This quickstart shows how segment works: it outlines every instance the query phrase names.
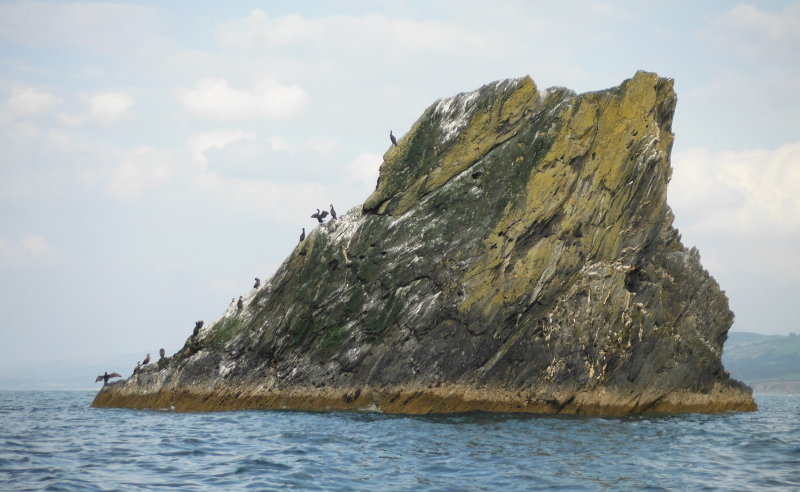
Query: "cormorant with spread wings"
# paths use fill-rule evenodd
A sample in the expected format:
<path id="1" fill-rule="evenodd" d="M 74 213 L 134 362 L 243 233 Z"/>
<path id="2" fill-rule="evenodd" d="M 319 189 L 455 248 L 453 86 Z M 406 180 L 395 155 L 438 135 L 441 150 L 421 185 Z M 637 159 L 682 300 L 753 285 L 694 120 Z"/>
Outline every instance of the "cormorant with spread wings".
<path id="1" fill-rule="evenodd" d="M 316 218 L 317 219 L 319 223 L 323 223 L 323 219 L 328 215 L 328 211 L 321 211 L 321 213 L 319 208 L 316 213 L 311 215 L 312 218 Z"/>
<path id="2" fill-rule="evenodd" d="M 95 382 L 99 382 L 99 381 L 103 380 L 105 387 L 108 383 L 108 380 L 111 378 L 122 377 L 121 374 L 115 372 L 110 374 L 109 375 L 106 371 L 104 374 L 97 377 Z"/>

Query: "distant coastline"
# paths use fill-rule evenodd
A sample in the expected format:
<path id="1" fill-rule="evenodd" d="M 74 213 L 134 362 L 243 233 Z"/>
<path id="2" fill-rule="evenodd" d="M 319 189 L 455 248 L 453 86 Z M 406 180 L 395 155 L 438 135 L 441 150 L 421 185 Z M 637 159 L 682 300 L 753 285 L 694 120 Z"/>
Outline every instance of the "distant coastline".
<path id="1" fill-rule="evenodd" d="M 765 335 L 747 332 L 730 332 L 729 337 L 725 344 L 722 359 L 724 366 L 734 378 L 744 382 L 752 387 L 755 393 L 776 394 L 800 394 L 800 337 L 793 333 L 787 336 L 775 335 Z"/>
<path id="2" fill-rule="evenodd" d="M 766 394 L 777 394 L 800 395 L 800 381 L 778 381 L 774 382 L 753 383 L 751 386 L 755 393 Z"/>

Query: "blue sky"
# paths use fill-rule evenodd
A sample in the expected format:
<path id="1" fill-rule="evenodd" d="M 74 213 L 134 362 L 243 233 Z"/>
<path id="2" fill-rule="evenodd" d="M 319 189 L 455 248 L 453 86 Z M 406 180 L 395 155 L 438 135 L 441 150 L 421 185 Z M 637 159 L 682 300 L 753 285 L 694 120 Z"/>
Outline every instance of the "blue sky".
<path id="1" fill-rule="evenodd" d="M 668 198 L 686 246 L 698 246 L 704 265 L 726 290 L 737 318 L 733 330 L 775 334 L 799 332 L 797 301 L 800 295 L 800 103 L 800 2 L 514 1 L 341 1 L 319 2 L 0 2 L 0 340 L 0 355 L 6 365 L 62 360 L 104 360 L 111 354 L 157 353 L 162 346 L 171 354 L 180 348 L 198 319 L 214 320 L 234 298 L 250 290 L 254 277 L 267 278 L 295 246 L 302 227 L 314 228 L 310 213 L 333 202 L 340 213 L 361 203 L 373 188 L 390 129 L 401 136 L 433 101 L 500 79 L 530 75 L 540 87 L 565 86 L 580 92 L 615 86 L 641 68 L 674 79 L 679 100 L 674 124 L 673 177 Z"/>

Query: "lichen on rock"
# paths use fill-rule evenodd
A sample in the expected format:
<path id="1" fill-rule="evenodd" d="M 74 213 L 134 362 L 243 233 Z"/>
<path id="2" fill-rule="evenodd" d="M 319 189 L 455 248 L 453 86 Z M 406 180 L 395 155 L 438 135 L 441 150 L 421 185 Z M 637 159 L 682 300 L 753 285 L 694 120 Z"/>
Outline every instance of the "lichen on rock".
<path id="1" fill-rule="evenodd" d="M 725 294 L 702 266 L 696 249 L 688 250 L 682 245 L 665 198 L 670 177 L 671 125 L 676 103 L 672 80 L 641 71 L 615 88 L 578 95 L 562 87 L 540 91 L 529 77 L 498 82 L 434 103 L 384 157 L 377 189 L 362 205 L 312 231 L 265 285 L 247 295 L 241 313 L 233 306 L 164 364 L 144 369 L 136 378 L 101 389 L 92 405 L 197 411 L 252 408 L 361 409 L 406 413 L 451 412 L 472 410 L 620 415 L 654 412 L 706 412 L 756 409 L 749 387 L 730 379 L 719 358 L 733 318 Z"/>

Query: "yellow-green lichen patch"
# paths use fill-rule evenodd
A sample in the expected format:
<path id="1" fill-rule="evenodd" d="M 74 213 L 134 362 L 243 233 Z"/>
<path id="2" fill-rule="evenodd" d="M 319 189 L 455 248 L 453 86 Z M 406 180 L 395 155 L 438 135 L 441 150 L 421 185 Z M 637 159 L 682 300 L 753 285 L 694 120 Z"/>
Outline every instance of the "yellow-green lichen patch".
<path id="1" fill-rule="evenodd" d="M 474 97 L 476 107 L 467 114 L 459 114 L 466 120 L 456 138 L 458 145 L 440 141 L 442 118 L 447 118 L 448 114 L 435 118 L 436 107 L 428 108 L 429 119 L 422 118 L 403 140 L 400 146 L 389 150 L 381 167 L 381 177 L 378 189 L 365 201 L 364 210 L 378 209 L 379 213 L 402 214 L 426 194 L 440 187 L 454 176 L 469 167 L 490 150 L 515 135 L 525 117 L 535 110 L 539 99 L 539 93 L 533 81 L 527 77 L 519 80 L 513 87 L 503 87 L 501 97 L 486 97 L 483 93 L 498 89 L 498 87 L 486 86 L 478 91 L 480 95 Z M 437 123 L 432 126 L 427 119 Z"/>

